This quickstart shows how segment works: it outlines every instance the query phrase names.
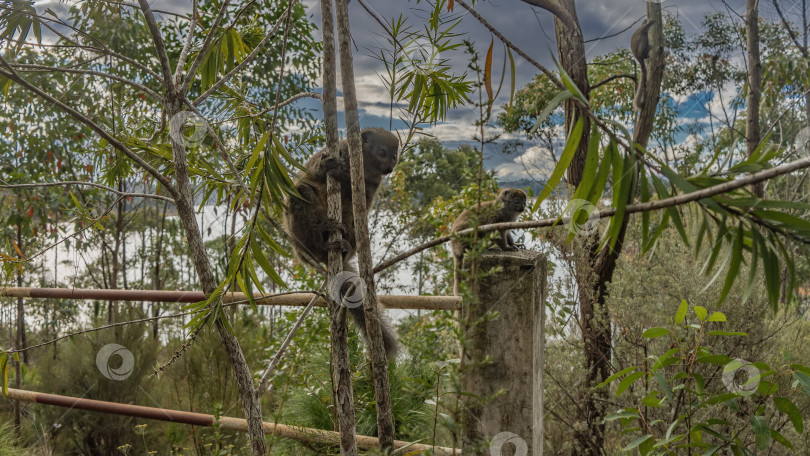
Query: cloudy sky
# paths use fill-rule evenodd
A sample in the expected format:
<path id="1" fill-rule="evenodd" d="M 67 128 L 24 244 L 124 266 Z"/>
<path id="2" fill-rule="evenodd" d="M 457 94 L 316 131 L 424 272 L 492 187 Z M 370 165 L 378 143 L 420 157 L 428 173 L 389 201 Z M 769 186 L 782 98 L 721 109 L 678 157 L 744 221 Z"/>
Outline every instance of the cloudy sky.
<path id="1" fill-rule="evenodd" d="M 354 0 L 350 5 L 352 33 L 356 45 L 355 58 L 355 71 L 363 126 L 388 127 L 387 94 L 377 75 L 385 70 L 381 63 L 372 57 L 372 53 L 387 46 L 383 28 Z M 549 13 L 518 0 L 488 0 L 476 2 L 475 8 L 483 17 L 526 53 L 545 66 L 554 68 L 553 57 L 555 48 L 553 20 Z M 646 2 L 639 0 L 621 0 L 599 1 L 578 1 L 578 12 L 585 39 L 589 41 L 586 48 L 588 59 L 629 46 L 630 36 L 635 28 L 634 24 L 646 15 Z M 549 169 L 549 155 L 527 141 L 524 145 L 511 153 L 504 153 L 500 142 L 486 147 L 486 164 L 491 169 L 495 169 L 501 180 L 512 180 L 526 177 L 527 171 Z M 718 1 L 714 0 L 665 0 L 662 6 L 668 14 L 679 18 L 688 33 L 697 33 L 704 16 L 720 11 L 735 18 L 745 12 L 745 0 Z M 447 121 L 425 130 L 451 146 L 464 142 L 471 142 L 478 129 L 473 125 L 477 117 L 477 108 L 471 107 L 454 110 L 448 116 Z M 402 14 L 413 26 L 420 26 L 426 16 L 426 2 L 366 0 L 367 4 L 377 16 L 389 20 Z M 460 6 L 456 6 L 455 11 L 463 17 L 457 31 L 464 34 L 472 41 L 483 58 L 492 37 L 490 32 Z M 516 55 L 517 88 L 531 80 L 538 71 Z M 714 106 L 694 106 L 694 102 L 684 101 L 682 113 L 685 117 L 698 118 L 707 116 Z M 467 56 L 460 50 L 441 57 L 447 57 L 458 72 L 465 72 L 468 61 Z M 320 9 L 318 1 L 306 1 L 307 9 L 314 23 L 320 23 Z M 502 67 L 503 49 L 496 42 L 493 69 L 499 72 Z M 762 16 L 776 17 L 771 2 L 762 2 Z M 493 119 L 500 105 L 508 101 L 508 89 L 503 89 L 494 109 Z M 782 0 L 782 8 L 788 11 L 797 9 L 796 0 Z M 735 95 L 736 87 L 728 87 L 728 97 Z M 492 126 L 487 134 L 500 132 L 497 126 Z"/>
<path id="2" fill-rule="evenodd" d="M 355 72 L 360 106 L 361 126 L 388 127 L 388 96 L 379 76 L 384 70 L 382 63 L 371 55 L 388 46 L 384 30 L 356 0 L 350 3 L 352 35 L 355 45 Z M 480 0 L 474 3 L 476 10 L 488 21 L 525 52 L 543 65 L 554 69 L 552 58 L 555 49 L 553 20 L 550 14 L 518 0 Z M 646 12 L 646 2 L 642 0 L 579 0 L 578 13 L 586 41 L 586 53 L 589 58 L 627 47 L 636 22 L 643 18 Z M 487 146 L 485 152 L 487 168 L 494 169 L 502 180 L 515 180 L 526 176 L 526 170 L 549 169 L 548 153 L 528 142 L 510 153 L 503 153 L 502 142 Z M 681 21 L 687 33 L 698 33 L 703 18 L 719 11 L 739 21 L 745 11 L 745 0 L 661 0 L 665 12 Z M 474 125 L 478 110 L 471 106 L 451 111 L 446 121 L 424 130 L 452 147 L 464 142 L 471 142 L 478 129 Z M 430 7 L 425 1 L 387 0 L 364 0 L 377 17 L 388 21 L 401 15 L 414 27 L 421 27 L 427 14 L 425 9 Z M 457 4 L 455 11 L 462 19 L 457 31 L 473 42 L 483 58 L 492 37 L 489 31 Z M 719 97 L 704 97 L 705 105 L 692 99 L 680 100 L 680 116 L 689 120 L 707 118 L 713 112 L 724 109 Z M 523 87 L 537 72 L 534 67 L 515 55 L 517 88 Z M 151 7 L 187 14 L 191 0 L 152 0 Z M 465 72 L 468 60 L 462 49 L 440 57 L 448 59 L 459 74 Z M 787 16 L 795 18 L 800 14 L 801 0 L 778 0 Z M 312 21 L 320 25 L 320 8 L 318 0 L 302 0 Z M 766 20 L 777 18 L 772 2 L 762 1 L 759 12 Z M 35 3 L 39 9 L 50 8 L 57 12 L 66 10 L 65 3 L 49 0 Z M 499 73 L 503 63 L 503 47 L 496 43 L 493 67 Z M 493 118 L 497 116 L 498 107 L 508 101 L 508 87 L 504 87 L 493 111 Z M 736 94 L 738 87 L 723 87 L 722 97 L 727 101 Z M 304 106 L 319 110 L 319 103 L 311 99 L 299 102 Z M 498 133 L 499 129 L 493 124 L 486 135 Z M 403 123 L 394 121 L 394 128 L 404 128 Z M 504 135 L 503 140 L 513 139 Z"/>

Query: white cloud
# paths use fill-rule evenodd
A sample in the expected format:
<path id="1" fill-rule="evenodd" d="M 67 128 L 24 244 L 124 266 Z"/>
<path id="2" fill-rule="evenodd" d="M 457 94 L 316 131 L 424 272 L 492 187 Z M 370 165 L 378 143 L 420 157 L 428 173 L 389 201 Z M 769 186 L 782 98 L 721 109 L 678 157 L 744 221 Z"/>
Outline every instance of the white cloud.
<path id="1" fill-rule="evenodd" d="M 547 148 L 536 146 L 531 146 L 518 156 L 511 162 L 504 163 L 495 167 L 496 176 L 500 179 L 522 179 L 530 176 L 536 178 L 545 177 L 553 170 L 554 164 L 551 158 L 551 153 Z"/>

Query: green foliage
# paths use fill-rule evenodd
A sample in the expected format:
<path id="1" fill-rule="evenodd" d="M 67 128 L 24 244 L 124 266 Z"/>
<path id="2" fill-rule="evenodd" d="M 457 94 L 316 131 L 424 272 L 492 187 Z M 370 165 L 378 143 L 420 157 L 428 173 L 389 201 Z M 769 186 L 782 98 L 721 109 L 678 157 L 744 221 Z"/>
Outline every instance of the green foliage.
<path id="1" fill-rule="evenodd" d="M 753 434 L 757 451 L 767 451 L 775 442 L 793 451 L 793 444 L 779 432 L 781 419 L 788 417 L 797 433 L 803 433 L 803 418 L 791 397 L 810 396 L 810 377 L 805 376 L 810 368 L 785 360 L 773 366 L 763 362 L 749 363 L 712 351 L 713 339 L 719 337 L 741 337 L 737 334 L 715 331 L 717 324 L 727 320 L 722 312 L 715 312 L 707 318 L 707 309 L 695 305 L 692 318 L 684 310 L 687 306 L 683 300 L 668 328 L 649 328 L 642 336 L 649 338 L 661 338 L 672 348 L 665 353 L 650 356 L 650 367 L 639 366 L 618 372 L 596 387 L 608 386 L 620 379 L 615 394 L 620 397 L 635 383 L 644 378 L 651 386 L 640 399 L 639 406 L 626 408 L 605 418 L 608 422 L 618 420 L 628 434 L 645 433 L 624 447 L 624 451 L 639 449 L 641 454 L 678 454 L 690 447 L 709 455 L 728 449 L 738 455 L 754 451 L 749 437 Z M 705 365 L 723 366 L 722 384 L 710 388 L 703 369 Z M 745 372 L 745 380 L 738 378 L 740 372 Z M 734 411 L 731 417 L 726 417 L 726 410 Z M 662 409 L 663 413 L 653 413 L 651 409 Z"/>
<path id="2" fill-rule="evenodd" d="M 16 439 L 12 423 L 0 423 L 0 456 L 21 456 L 27 454 L 27 450 L 19 446 Z"/>
<path id="3" fill-rule="evenodd" d="M 467 75 L 456 75 L 452 73 L 447 54 L 463 45 L 459 40 L 460 34 L 454 30 L 461 20 L 459 14 L 450 14 L 446 12 L 446 0 L 438 0 L 425 12 L 430 16 L 421 28 L 417 29 L 407 24 L 407 20 L 401 16 L 390 23 L 391 36 L 387 38 L 392 51 L 381 51 L 378 57 L 386 67 L 386 73 L 382 78 L 383 82 L 389 90 L 392 100 L 392 110 L 394 102 L 404 101 L 408 103 L 407 112 L 419 121 L 433 123 L 444 120 L 449 109 L 454 108 L 469 102 L 468 96 L 472 89 L 470 82 L 465 80 Z"/>

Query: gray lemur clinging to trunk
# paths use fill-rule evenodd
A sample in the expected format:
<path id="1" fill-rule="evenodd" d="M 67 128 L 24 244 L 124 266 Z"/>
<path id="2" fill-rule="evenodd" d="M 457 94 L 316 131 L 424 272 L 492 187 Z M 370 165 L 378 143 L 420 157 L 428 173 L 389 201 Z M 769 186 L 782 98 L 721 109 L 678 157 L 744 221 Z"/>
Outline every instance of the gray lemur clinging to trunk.
<path id="1" fill-rule="evenodd" d="M 644 20 L 641 26 L 633 35 L 631 39 L 631 51 L 633 55 L 639 63 L 641 69 L 633 104 L 635 110 L 640 112 L 643 106 L 643 98 L 646 90 L 647 74 L 647 70 L 646 61 L 649 55 L 651 48 L 649 40 L 648 31 L 651 26 L 655 24 L 655 21 Z"/>
<path id="2" fill-rule="evenodd" d="M 294 252 L 303 262 L 312 263 L 302 250 L 322 264 L 328 263 L 328 250 L 339 247 L 343 252 L 343 268 L 347 271 L 358 272 L 349 262 L 356 255 L 356 243 L 349 164 L 348 143 L 344 140 L 339 143 L 339 158 L 330 157 L 326 148 L 314 154 L 305 164 L 306 171 L 299 174 L 294 183 L 301 197 L 288 197 L 284 214 L 284 227 L 298 242 L 293 245 Z M 378 128 L 365 128 L 361 132 L 364 167 L 365 195 L 366 208 L 370 207 L 385 176 L 391 173 L 398 160 L 399 139 L 388 131 Z M 328 173 L 341 183 L 342 222 L 338 224 L 327 216 L 327 202 L 326 179 Z M 384 316 L 381 321 L 385 349 L 388 359 L 393 361 L 398 351 L 397 335 Z M 364 337 L 367 337 L 363 306 L 348 309 Z M 343 232 L 343 239 L 335 245 L 329 241 L 329 234 L 335 231 Z"/>
<path id="3" fill-rule="evenodd" d="M 472 219 L 477 215 L 478 221 L 477 225 L 481 226 L 490 224 L 516 221 L 525 208 L 527 199 L 526 193 L 519 189 L 513 188 L 503 188 L 495 200 L 485 202 L 463 211 L 454 221 L 451 230 L 451 235 L 460 231 L 474 226 Z M 472 234 L 466 236 L 454 238 L 451 242 L 451 249 L 454 261 L 454 294 L 459 295 L 460 268 L 462 267 L 465 250 L 471 247 L 473 240 Z M 503 251 L 518 250 L 509 230 L 503 230 L 495 240 L 497 244 Z"/>

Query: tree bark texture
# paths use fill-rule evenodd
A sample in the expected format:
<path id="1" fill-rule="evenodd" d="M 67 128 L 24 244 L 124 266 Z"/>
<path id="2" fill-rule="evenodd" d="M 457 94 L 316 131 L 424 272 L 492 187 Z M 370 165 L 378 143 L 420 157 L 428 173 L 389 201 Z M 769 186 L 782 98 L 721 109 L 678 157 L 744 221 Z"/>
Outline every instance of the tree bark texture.
<path id="1" fill-rule="evenodd" d="M 355 414 L 348 347 L 348 339 L 346 319 L 346 308 L 329 298 L 328 306 L 330 319 L 333 397 L 340 438 L 341 455 L 357 455 L 356 429 Z M 323 107 L 327 149 L 331 156 L 339 156 L 336 93 L 336 68 L 334 26 L 332 0 L 321 0 L 323 44 Z M 327 173 L 327 215 L 340 225 L 342 218 L 341 183 Z M 334 249 L 328 252 L 327 280 L 331 284 L 335 277 L 343 268 L 342 250 Z M 339 240 L 343 235 L 339 232 L 330 233 L 330 241 Z"/>
<path id="2" fill-rule="evenodd" d="M 747 55 L 748 63 L 748 86 L 746 114 L 746 137 L 747 153 L 750 157 L 757 148 L 761 140 L 760 117 L 762 73 L 760 54 L 759 20 L 758 12 L 759 0 L 746 0 L 747 11 L 746 20 Z M 764 183 L 752 185 L 752 192 L 761 199 L 764 195 Z"/>
<path id="3" fill-rule="evenodd" d="M 577 267 L 578 277 L 581 327 L 587 380 L 579 412 L 577 429 L 574 436 L 578 454 L 599 455 L 604 454 L 605 426 L 603 420 L 605 413 L 605 403 L 602 392 L 591 391 L 591 387 L 605 380 L 611 373 L 612 339 L 609 310 L 606 306 L 607 284 L 611 282 L 622 247 L 629 219 L 629 213 L 623 221 L 617 242 L 612 251 L 608 247 L 600 251 L 598 240 L 586 239 L 587 260 Z M 647 2 L 649 20 L 658 21 L 650 30 L 651 50 L 648 65 L 647 85 L 644 94 L 644 107 L 638 116 L 634 130 L 634 141 L 646 147 L 652 132 L 664 68 L 663 31 L 660 4 L 653 2 Z M 587 94 L 588 84 L 587 63 L 584 51 L 584 42 L 573 0 L 558 0 L 556 4 L 563 7 L 566 13 L 555 12 L 555 26 L 560 61 L 562 66 L 582 91 Z M 590 129 L 587 125 L 577 153 L 568 170 L 568 180 L 571 185 L 579 185 L 584 167 Z M 565 103 L 566 127 L 568 131 L 579 116 L 577 107 L 573 102 Z M 636 194 L 630 191 L 630 199 Z"/>
<path id="4" fill-rule="evenodd" d="M 177 193 L 175 200 L 176 208 L 188 241 L 190 256 L 204 293 L 209 297 L 215 290 L 217 285 L 196 219 L 188 171 L 188 165 L 185 144 L 173 138 L 177 137 L 182 138 L 180 131 L 171 134 Z M 214 322 L 236 379 L 236 384 L 242 403 L 244 414 L 248 424 L 248 431 L 253 452 L 257 456 L 265 456 L 268 451 L 262 426 L 262 414 L 259 399 L 256 395 L 251 373 L 238 341 L 221 320 L 225 316 L 221 315 Z M 178 97 L 170 96 L 168 102 L 168 115 L 170 119 L 182 110 L 182 100 Z"/>
<path id="5" fill-rule="evenodd" d="M 368 209 L 365 203 L 365 189 L 363 156 L 353 71 L 350 28 L 348 12 L 348 0 L 337 0 L 337 26 L 342 82 L 350 159 L 353 211 L 355 223 L 358 263 L 360 275 L 368 290 L 363 300 L 369 350 L 377 410 L 378 434 L 382 451 L 388 451 L 393 448 L 394 432 L 387 361 L 380 324 L 379 307 L 376 294 L 368 228 Z"/>
<path id="6" fill-rule="evenodd" d="M 589 89 L 589 84 L 587 68 L 587 60 L 582 32 L 578 19 L 574 0 L 558 0 L 557 5 L 565 11 L 565 15 L 555 15 L 555 29 L 560 63 L 582 93 L 587 96 Z M 589 117 L 584 117 L 583 135 L 576 152 L 567 171 L 567 180 L 569 185 L 576 187 L 581 183 L 589 142 L 590 122 Z M 578 119 L 584 116 L 574 99 L 570 99 L 565 102 L 565 128 L 568 133 Z"/>

